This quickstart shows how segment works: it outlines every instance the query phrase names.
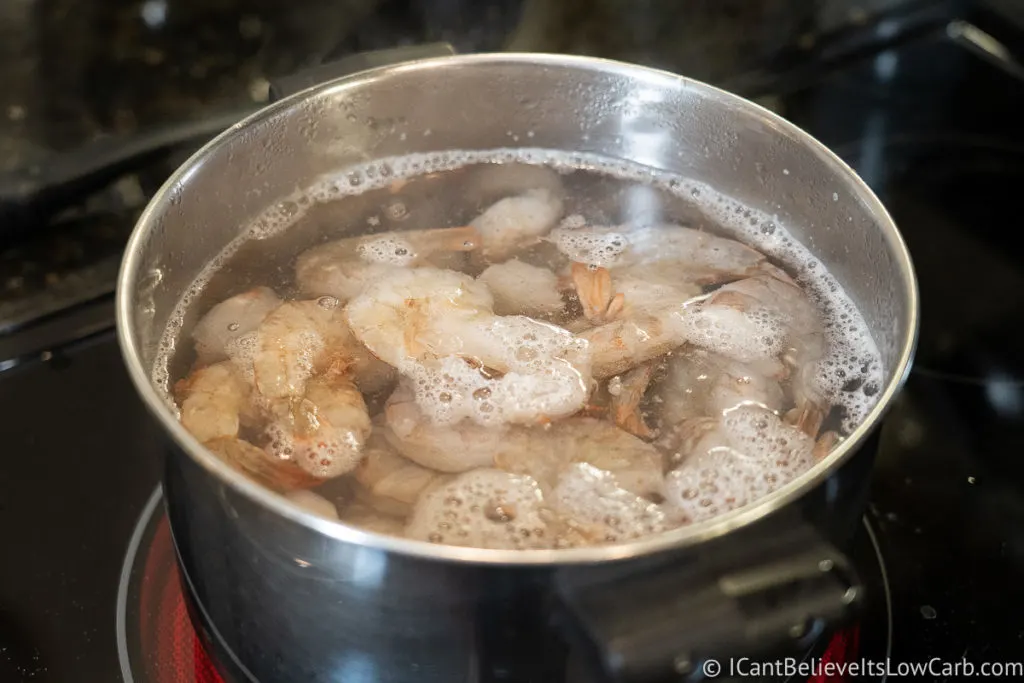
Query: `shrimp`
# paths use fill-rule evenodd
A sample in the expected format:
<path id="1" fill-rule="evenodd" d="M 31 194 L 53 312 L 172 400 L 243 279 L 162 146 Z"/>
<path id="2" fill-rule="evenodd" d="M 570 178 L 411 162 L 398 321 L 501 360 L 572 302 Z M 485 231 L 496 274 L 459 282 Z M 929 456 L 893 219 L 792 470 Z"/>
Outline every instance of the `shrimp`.
<path id="1" fill-rule="evenodd" d="M 492 295 L 486 286 L 461 273 L 431 268 L 417 268 L 399 272 L 386 281 L 375 282 L 347 304 L 345 311 L 350 327 L 358 339 L 375 355 L 394 367 L 400 368 L 411 360 L 419 361 L 462 352 L 462 339 L 454 334 L 460 325 L 491 317 L 494 303 Z"/>
<path id="2" fill-rule="evenodd" d="M 257 287 L 224 300 L 213 307 L 196 323 L 191 335 L 194 342 L 198 361 L 202 366 L 231 357 L 231 349 L 238 339 L 253 332 L 270 312 L 281 304 L 281 300 L 269 287 Z"/>
<path id="3" fill-rule="evenodd" d="M 402 382 L 386 402 L 384 414 L 387 428 L 383 433 L 390 444 L 411 461 L 425 468 L 442 472 L 457 473 L 481 467 L 492 467 L 495 454 L 500 450 L 510 430 L 503 427 L 487 427 L 464 421 L 456 425 L 435 425 L 417 404 L 415 392 L 408 383 Z"/>
<path id="4" fill-rule="evenodd" d="M 493 297 L 484 285 L 461 273 L 421 268 L 400 272 L 385 282 L 374 283 L 346 306 L 350 329 L 370 350 L 412 380 L 417 402 L 435 424 L 454 424 L 466 417 L 480 425 L 528 424 L 558 419 L 579 411 L 590 392 L 588 348 L 576 336 L 562 328 L 522 316 L 498 316 L 493 313 Z"/>
<path id="5" fill-rule="evenodd" d="M 658 225 L 654 226 L 611 228 L 605 227 L 561 227 L 552 232 L 552 238 L 561 252 L 573 261 L 573 283 L 588 320 L 606 323 L 615 319 L 631 308 L 636 312 L 649 312 L 663 306 L 685 301 L 701 293 L 701 287 L 747 277 L 758 272 L 769 263 L 764 255 L 740 242 L 682 226 Z"/>
<path id="6" fill-rule="evenodd" d="M 623 488 L 613 474 L 586 463 L 575 463 L 564 472 L 549 498 L 550 505 L 558 514 L 562 523 L 578 532 L 588 544 L 629 540 L 664 531 L 677 526 L 683 520 L 673 509 L 662 506 Z"/>
<path id="7" fill-rule="evenodd" d="M 343 523 L 359 530 L 383 535 L 399 537 L 404 536 L 404 522 L 399 518 L 380 513 L 367 505 L 358 501 L 347 504 L 339 515 L 339 520 Z"/>
<path id="8" fill-rule="evenodd" d="M 481 468 L 460 475 L 451 480 L 428 488 L 417 500 L 405 529 L 405 535 L 411 539 L 451 545 L 495 549 L 533 549 L 554 547 L 555 534 L 550 526 L 552 519 L 544 505 L 543 495 L 537 482 L 530 477 L 512 474 L 497 469 Z"/>
<path id="9" fill-rule="evenodd" d="M 765 374 L 783 375 L 791 372 L 793 390 L 796 406 L 786 418 L 812 436 L 818 434 L 827 409 L 827 400 L 814 381 L 816 367 L 824 352 L 824 331 L 817 309 L 800 288 L 783 272 L 777 269 L 723 286 L 684 321 L 685 332 L 692 343 L 705 347 L 744 363 L 773 364 L 780 355 L 786 366 Z"/>
<path id="10" fill-rule="evenodd" d="M 187 379 L 177 383 L 176 390 L 181 400 L 181 422 L 205 447 L 242 473 L 277 491 L 314 486 L 315 479 L 301 469 L 288 457 L 279 457 L 240 438 L 239 433 L 242 426 L 254 428 L 264 420 L 250 399 L 252 392 L 249 384 L 244 381 L 235 367 L 229 360 L 194 371 Z"/>
<path id="11" fill-rule="evenodd" d="M 627 232 L 628 246 L 616 270 L 635 274 L 650 281 L 666 284 L 691 283 L 703 286 L 719 284 L 752 276 L 759 272 L 769 262 L 764 254 L 736 240 L 718 236 L 697 229 L 676 225 L 663 224 L 632 229 Z"/>
<path id="12" fill-rule="evenodd" d="M 365 456 L 353 473 L 361 491 L 366 495 L 359 497 L 372 507 L 384 513 L 399 516 L 407 515 L 423 490 L 443 476 L 439 472 L 421 466 L 397 453 L 385 439 L 376 430 L 364 449 Z"/>
<path id="13" fill-rule="evenodd" d="M 530 475 L 548 490 L 555 485 L 562 470 L 573 462 L 585 462 L 615 474 L 626 489 L 641 497 L 659 493 L 662 480 L 662 465 L 660 453 L 648 444 L 606 422 L 590 418 L 571 417 L 540 427 L 515 426 L 485 427 L 466 421 L 453 425 L 435 425 L 425 416 L 416 403 L 412 388 L 403 382 L 390 397 L 385 407 L 385 438 L 405 457 L 423 467 L 443 472 L 458 473 L 480 468 L 497 467 L 514 473 Z"/>
<path id="14" fill-rule="evenodd" d="M 337 509 L 334 503 L 322 496 L 311 491 L 305 490 L 298 490 L 287 493 L 287 498 L 301 508 L 315 515 L 328 519 L 337 521 L 339 518 Z"/>
<path id="15" fill-rule="evenodd" d="M 442 255 L 472 251 L 480 244 L 480 236 L 476 229 L 469 227 L 448 228 L 384 233 L 346 238 L 324 244 L 304 252 L 296 262 L 296 283 L 304 294 L 311 297 L 332 296 L 344 302 L 357 295 L 364 286 L 378 278 L 386 277 L 397 269 L 430 264 Z"/>
<path id="16" fill-rule="evenodd" d="M 555 227 L 563 211 L 563 204 L 560 198 L 547 188 L 535 188 L 514 196 L 505 198 L 492 205 L 469 224 L 479 232 L 481 239 L 481 248 L 478 253 L 484 263 L 493 263 L 506 260 L 516 252 L 539 241 Z"/>
<path id="17" fill-rule="evenodd" d="M 306 489 L 317 485 L 322 482 L 301 469 L 292 460 L 276 458 L 265 451 L 249 442 L 239 438 L 224 436 L 204 442 L 203 446 L 241 473 L 273 491 L 283 492 Z"/>
<path id="18" fill-rule="evenodd" d="M 372 425 L 363 396 L 352 380 L 343 375 L 316 376 L 306 382 L 303 397 L 275 401 L 271 406 L 272 418 L 265 431 L 269 439 L 267 451 L 280 459 L 290 459 L 311 475 L 320 479 L 330 479 L 350 472 L 358 465 L 363 456 L 363 446 L 372 431 Z"/>
<path id="19" fill-rule="evenodd" d="M 544 189 L 556 196 L 563 196 L 564 188 L 560 174 L 548 167 L 530 164 L 512 163 L 490 164 L 467 168 L 469 172 L 463 190 L 463 195 L 468 202 L 480 204 L 492 201 L 496 198 L 522 194 L 532 190 Z"/>
<path id="20" fill-rule="evenodd" d="M 700 348 L 684 347 L 666 358 L 664 365 L 665 373 L 658 384 L 655 395 L 660 406 L 660 419 L 663 425 L 677 425 L 689 419 L 704 416 L 717 417 L 740 405 L 755 404 L 777 413 L 783 406 L 783 392 L 778 378 L 765 373 L 777 367 L 773 364 L 762 366 L 745 364 Z"/>
<path id="21" fill-rule="evenodd" d="M 674 323 L 680 313 L 674 306 L 657 311 L 619 319 L 580 332 L 578 336 L 587 343 L 590 350 L 591 372 L 594 379 L 606 379 L 623 373 L 647 361 L 671 352 L 687 341 L 687 336 L 679 331 Z"/>
<path id="22" fill-rule="evenodd" d="M 522 428 L 514 430 L 504 439 L 494 455 L 494 466 L 514 473 L 530 475 L 546 489 L 554 488 L 567 467 L 577 463 L 585 463 L 615 476 L 619 486 L 637 496 L 649 497 L 661 494 L 663 468 L 661 454 L 652 446 L 607 422 L 593 418 L 579 417 L 556 422 L 545 428 Z"/>
<path id="23" fill-rule="evenodd" d="M 316 373 L 350 374 L 360 388 L 369 393 L 383 389 L 393 379 L 393 370 L 375 357 L 355 339 L 335 298 L 322 296 L 319 300 L 291 301 L 281 305 L 267 316 L 257 330 L 252 347 L 252 365 L 255 385 L 262 397 L 271 400 L 291 397 L 300 399 L 305 392 L 306 382 Z"/>
<path id="24" fill-rule="evenodd" d="M 646 280 L 631 274 L 616 275 L 612 278 L 611 271 L 606 268 L 587 266 L 574 262 L 571 266 L 572 288 L 576 293 L 584 313 L 583 324 L 575 323 L 580 330 L 622 319 L 627 319 L 641 315 L 657 314 L 661 310 L 672 307 L 699 297 L 702 293 L 700 286 L 685 283 L 663 284 Z"/>
<path id="25" fill-rule="evenodd" d="M 612 275 L 627 274 L 655 283 L 669 285 L 712 285 L 753 276 L 769 262 L 764 254 L 740 242 L 684 226 L 662 224 L 653 226 L 587 227 L 564 226 L 552 231 L 550 238 L 571 261 L 591 266 L 604 267 L 612 271 Z"/>
<path id="26" fill-rule="evenodd" d="M 215 439 L 237 437 L 243 422 L 254 423 L 259 419 L 250 403 L 250 388 L 230 361 L 224 361 L 196 370 L 174 386 L 180 405 L 180 421 L 185 428 L 202 443 Z"/>
<path id="27" fill-rule="evenodd" d="M 555 315 L 564 309 L 565 304 L 559 288 L 557 276 L 548 269 L 528 264 L 515 259 L 502 263 L 491 265 L 478 276 L 477 280 L 487 285 L 494 298 L 494 311 L 500 315 L 510 315 L 519 314 L 538 317 Z"/>
<path id="28" fill-rule="evenodd" d="M 686 343 L 715 352 L 742 363 L 756 364 L 766 376 L 785 376 L 785 370 L 779 358 L 785 355 L 790 365 L 805 366 L 821 353 L 823 336 L 814 306 L 785 274 L 772 267 L 752 277 L 726 284 L 714 292 L 651 311 L 616 320 L 581 332 L 579 336 L 588 342 L 591 352 L 593 377 L 600 379 L 621 373 L 646 361 L 665 354 Z M 812 411 L 817 404 L 808 404 L 807 410 Z"/>
<path id="29" fill-rule="evenodd" d="M 744 405 L 718 418 L 700 418 L 690 422 L 689 439 L 685 442 L 682 464 L 666 476 L 665 491 L 667 502 L 676 507 L 692 521 L 697 522 L 743 507 L 780 488 L 799 476 L 814 464 L 815 441 L 798 428 L 788 425 L 772 412 L 760 407 Z"/>

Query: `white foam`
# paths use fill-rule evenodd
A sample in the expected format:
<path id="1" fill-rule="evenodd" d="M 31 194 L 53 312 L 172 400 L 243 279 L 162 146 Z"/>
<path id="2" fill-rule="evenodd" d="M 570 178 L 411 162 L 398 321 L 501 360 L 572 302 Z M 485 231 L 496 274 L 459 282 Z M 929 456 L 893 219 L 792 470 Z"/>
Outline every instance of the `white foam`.
<path id="1" fill-rule="evenodd" d="M 814 463 L 812 452 L 814 442 L 797 428 L 784 423 L 771 412 L 760 408 L 744 405 L 728 411 L 719 424 L 708 422 L 709 430 L 699 438 L 681 466 L 666 476 L 665 492 L 668 503 L 677 507 L 692 521 L 697 522 L 740 508 L 781 487 L 810 468 Z"/>
<path id="2" fill-rule="evenodd" d="M 429 489 L 422 494 L 414 509 L 405 531 L 410 538 L 451 545 L 498 549 L 546 548 L 551 546 L 554 539 L 543 516 L 543 495 L 537 482 L 528 476 L 515 475 L 494 469 L 477 469 L 461 475 L 444 485 Z"/>
<path id="3" fill-rule="evenodd" d="M 409 241 L 398 236 L 384 235 L 378 237 L 370 238 L 360 243 L 357 247 L 357 252 L 360 258 L 369 263 L 406 267 L 411 265 L 416 261 L 417 255 L 415 248 Z"/>
<path id="4" fill-rule="evenodd" d="M 661 507 L 622 488 L 613 474 L 585 463 L 574 463 L 562 474 L 551 497 L 553 508 L 577 524 L 582 524 L 587 535 L 600 542 L 619 542 L 643 537 L 665 531 L 672 527 L 671 519 Z"/>
<path id="5" fill-rule="evenodd" d="M 533 424 L 544 418 L 553 420 L 573 414 L 583 406 L 588 394 L 586 344 L 561 328 L 520 316 L 495 317 L 483 322 L 473 322 L 462 331 L 467 355 L 491 359 L 489 367 L 500 368 L 502 374 L 496 376 L 456 355 L 446 356 L 431 364 L 407 363 L 399 369 L 413 380 L 417 403 L 426 416 L 435 424 L 453 424 L 466 419 L 485 426 L 504 424 Z"/>
<path id="6" fill-rule="evenodd" d="M 552 231 L 550 239 L 563 254 L 573 261 L 586 264 L 592 267 L 611 267 L 617 263 L 629 244 L 627 236 L 623 233 L 613 229 L 596 227 L 587 231 L 580 230 L 576 227 L 560 227 Z"/>
<path id="7" fill-rule="evenodd" d="M 671 318 L 672 329 L 679 337 L 705 349 L 718 352 L 745 363 L 774 358 L 781 353 L 786 330 L 783 319 L 766 309 L 741 311 L 726 306 L 706 307 L 697 306 L 687 308 Z"/>

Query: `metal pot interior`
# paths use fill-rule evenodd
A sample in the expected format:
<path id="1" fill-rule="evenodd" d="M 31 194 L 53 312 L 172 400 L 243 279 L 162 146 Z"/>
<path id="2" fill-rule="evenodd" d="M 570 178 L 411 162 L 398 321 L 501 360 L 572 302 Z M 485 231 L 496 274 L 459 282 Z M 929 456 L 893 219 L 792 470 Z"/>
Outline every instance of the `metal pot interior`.
<path id="1" fill-rule="evenodd" d="M 798 498 L 847 458 L 878 423 L 908 372 L 916 342 L 918 301 L 913 267 L 902 239 L 881 203 L 848 167 L 806 134 L 765 110 L 735 96 L 676 75 L 611 61 L 563 56 L 501 54 L 449 57 L 377 69 L 320 86 L 271 106 L 229 130 L 201 150 L 170 178 L 143 214 L 129 244 L 119 282 L 117 306 L 119 337 L 131 377 L 146 403 L 180 447 L 222 482 L 288 519 L 335 538 L 415 555 L 473 562 L 531 563 L 591 561 L 628 557 L 698 542 L 750 523 Z M 530 147 L 610 156 L 697 179 L 749 206 L 772 214 L 824 263 L 859 307 L 882 355 L 885 381 L 870 417 L 827 459 L 790 484 L 747 508 L 655 537 L 617 546 L 560 551 L 494 551 L 447 547 L 374 535 L 312 516 L 240 476 L 203 449 L 179 424 L 152 382 L 152 370 L 168 318 L 201 271 L 271 205 L 324 177 L 356 164 L 410 153 L 519 147 L 528 141 Z"/>

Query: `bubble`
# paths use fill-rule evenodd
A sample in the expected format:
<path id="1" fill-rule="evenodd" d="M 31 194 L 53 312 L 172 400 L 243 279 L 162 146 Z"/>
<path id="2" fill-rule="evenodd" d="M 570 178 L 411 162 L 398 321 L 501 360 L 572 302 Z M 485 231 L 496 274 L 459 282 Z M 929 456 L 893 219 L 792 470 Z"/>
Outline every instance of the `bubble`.
<path id="1" fill-rule="evenodd" d="M 384 211 L 389 219 L 398 221 L 403 220 L 408 217 L 408 211 L 404 203 L 400 202 L 393 202 L 385 207 Z"/>
<path id="2" fill-rule="evenodd" d="M 340 305 L 339 299 L 335 297 L 327 295 L 328 296 L 323 296 L 317 299 L 317 305 L 326 310 L 332 310 L 336 308 Z"/>

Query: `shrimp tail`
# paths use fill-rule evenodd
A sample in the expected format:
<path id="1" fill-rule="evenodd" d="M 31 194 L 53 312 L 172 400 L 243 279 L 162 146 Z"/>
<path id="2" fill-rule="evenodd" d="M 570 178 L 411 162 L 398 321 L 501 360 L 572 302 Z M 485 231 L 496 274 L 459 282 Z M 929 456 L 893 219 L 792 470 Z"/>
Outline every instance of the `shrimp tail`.
<path id="1" fill-rule="evenodd" d="M 834 431 L 829 430 L 823 433 L 816 441 L 812 449 L 812 455 L 816 461 L 821 461 L 827 456 L 839 441 L 839 435 Z"/>
<path id="2" fill-rule="evenodd" d="M 582 263 L 574 262 L 571 268 L 571 277 L 586 319 L 591 322 L 600 324 L 612 320 L 625 309 L 625 298 L 623 293 L 613 294 L 613 289 L 610 271 L 605 267 L 592 268 Z"/>
<path id="3" fill-rule="evenodd" d="M 657 435 L 646 423 L 639 408 L 640 404 L 653 376 L 655 367 L 653 363 L 647 362 L 629 372 L 622 378 L 620 393 L 612 398 L 613 409 L 612 414 L 615 424 L 622 429 L 644 440 L 651 440 Z"/>
<path id="4" fill-rule="evenodd" d="M 797 406 L 786 413 L 785 421 L 798 428 L 810 437 L 815 438 L 819 433 L 824 420 L 825 415 L 821 409 L 811 401 L 806 401 L 801 405 Z"/>

